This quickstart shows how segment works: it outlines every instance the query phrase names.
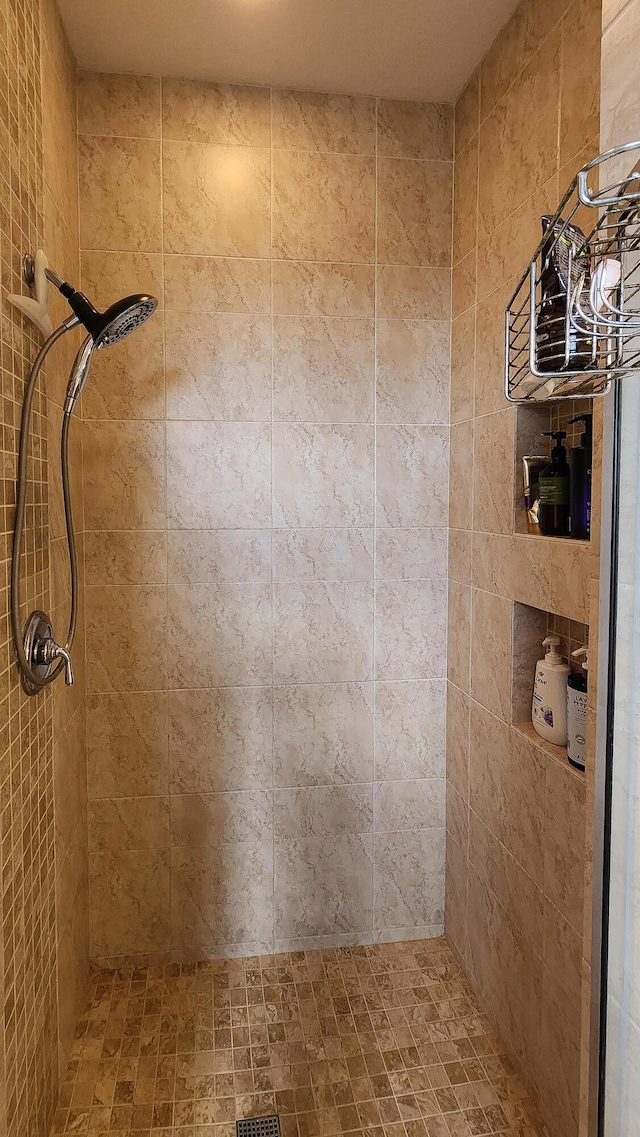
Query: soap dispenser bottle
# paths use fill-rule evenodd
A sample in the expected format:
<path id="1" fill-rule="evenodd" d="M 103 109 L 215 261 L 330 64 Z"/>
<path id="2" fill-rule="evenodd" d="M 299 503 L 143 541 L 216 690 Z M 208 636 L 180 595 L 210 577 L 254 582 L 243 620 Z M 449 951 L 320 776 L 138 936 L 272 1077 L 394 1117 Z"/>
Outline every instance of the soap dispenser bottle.
<path id="1" fill-rule="evenodd" d="M 561 641 L 557 635 L 550 635 L 543 642 L 546 652 L 544 659 L 537 661 L 532 704 L 532 722 L 535 730 L 544 739 L 559 746 L 567 746 L 567 682 L 570 669 L 564 662 L 558 649 Z"/>
<path id="2" fill-rule="evenodd" d="M 591 500 L 592 448 L 592 422 L 593 416 L 589 413 L 570 420 L 571 424 L 581 422 L 584 427 L 579 446 L 571 448 L 569 456 L 570 482 L 570 534 L 572 538 L 589 539 L 590 533 Z"/>
<path id="3" fill-rule="evenodd" d="M 577 660 L 583 658 L 582 667 L 583 674 L 571 672 L 567 679 L 567 754 L 569 763 L 580 771 L 585 771 L 585 758 L 587 719 L 587 699 L 588 681 L 587 676 L 589 664 L 589 649 L 583 646 L 572 653 L 572 658 Z"/>
<path id="4" fill-rule="evenodd" d="M 543 434 L 554 439 L 556 443 L 552 450 L 551 463 L 542 470 L 539 477 L 540 502 L 538 519 L 541 533 L 547 536 L 555 536 L 564 537 L 569 535 L 570 497 L 570 472 L 566 457 L 566 450 L 562 443 L 566 436 L 566 431 L 550 431 Z"/>

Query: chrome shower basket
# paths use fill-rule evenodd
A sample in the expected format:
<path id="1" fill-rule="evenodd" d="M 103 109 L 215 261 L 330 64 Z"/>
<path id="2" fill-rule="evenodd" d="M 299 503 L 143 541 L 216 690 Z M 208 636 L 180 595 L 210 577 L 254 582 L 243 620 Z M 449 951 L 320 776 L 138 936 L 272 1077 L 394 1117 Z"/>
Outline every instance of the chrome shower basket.
<path id="1" fill-rule="evenodd" d="M 506 310 L 505 394 L 508 400 L 516 403 L 565 398 L 583 398 L 607 394 L 613 380 L 640 367 L 640 161 L 624 179 L 597 190 L 589 184 L 599 171 L 601 185 L 606 181 L 606 163 L 640 151 L 640 140 L 604 153 L 583 168 L 568 188 Z M 542 275 L 554 252 L 562 259 L 567 288 L 553 297 L 546 292 L 543 306 Z"/>

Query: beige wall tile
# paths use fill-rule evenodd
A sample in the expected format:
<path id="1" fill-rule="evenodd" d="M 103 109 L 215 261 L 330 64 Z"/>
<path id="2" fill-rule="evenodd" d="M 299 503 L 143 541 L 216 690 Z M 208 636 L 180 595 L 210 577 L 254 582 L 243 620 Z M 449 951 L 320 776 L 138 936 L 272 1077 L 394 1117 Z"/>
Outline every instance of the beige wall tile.
<path id="1" fill-rule="evenodd" d="M 474 405 L 476 314 L 474 308 L 468 310 L 453 322 L 451 330 L 450 420 L 453 424 L 473 417 Z"/>
<path id="2" fill-rule="evenodd" d="M 91 900 L 90 922 L 92 950 L 95 956 L 113 956 L 141 952 L 160 952 L 168 949 L 170 942 L 170 925 L 169 902 L 170 890 L 169 851 L 156 849 L 131 851 L 119 850 L 92 854 L 89 859 L 90 870 Z"/>
<path id="3" fill-rule="evenodd" d="M 411 832 L 378 834 L 375 841 L 374 920 L 376 928 L 407 928 L 418 925 L 438 925 L 444 921 L 444 862 L 445 840 L 444 829 L 435 828 Z"/>
<path id="4" fill-rule="evenodd" d="M 273 805 L 271 791 L 259 790 L 206 794 L 173 795 L 170 799 L 170 827 L 172 847 L 197 847 L 202 849 L 207 846 L 217 847 L 238 842 L 270 841 L 273 830 Z"/>
<path id="5" fill-rule="evenodd" d="M 87 676 L 88 689 L 92 691 L 119 691 L 162 690 L 165 684 L 166 666 L 165 619 L 166 609 L 166 587 L 158 585 L 150 586 L 90 586 L 85 591 L 87 636 L 89 642 L 99 645 L 99 652 L 95 655 Z"/>
<path id="6" fill-rule="evenodd" d="M 378 265 L 377 270 L 377 315 L 381 317 L 405 319 L 427 319 L 438 320 L 449 319 L 451 310 L 451 272 L 449 268 L 429 268 L 401 265 Z"/>
<path id="7" fill-rule="evenodd" d="M 223 944 L 238 944 L 257 945 L 271 939 L 273 924 L 273 911 L 271 887 L 273 876 L 273 854 L 271 841 L 250 840 L 209 848 L 175 848 L 171 850 L 171 945 L 195 960 L 215 956 L 217 947 Z"/>
<path id="8" fill-rule="evenodd" d="M 169 801 L 168 797 L 148 796 L 147 797 L 92 800 L 89 804 L 89 853 L 103 853 L 115 849 L 123 850 L 164 849 L 169 848 Z"/>
<path id="9" fill-rule="evenodd" d="M 279 316 L 274 319 L 273 392 L 273 410 L 275 419 L 294 421 L 365 422 L 372 421 L 374 413 L 374 321 L 303 316 Z"/>
<path id="10" fill-rule="evenodd" d="M 545 892 L 576 929 L 582 931 L 584 854 L 585 844 L 585 781 L 568 767 L 564 768 L 548 758 L 546 774 L 545 847 L 544 882 Z"/>
<path id="11" fill-rule="evenodd" d="M 78 77 L 78 130 L 83 134 L 107 136 L 122 136 L 159 139 L 161 135 L 161 80 L 155 77 L 80 71 Z"/>
<path id="12" fill-rule="evenodd" d="M 506 599 L 474 588 L 472 599 L 471 686 L 471 694 L 474 699 L 503 720 L 509 722 L 511 714 L 512 622 L 512 603 Z M 487 660 L 491 660 L 491 666 L 487 666 Z"/>
<path id="13" fill-rule="evenodd" d="M 448 589 L 448 636 L 447 669 L 448 679 L 461 690 L 468 693 L 470 685 L 471 608 L 472 589 L 450 579 Z"/>
<path id="14" fill-rule="evenodd" d="M 376 479 L 377 483 L 377 523 L 382 526 L 436 526 L 445 524 L 447 505 L 446 467 L 448 448 L 448 430 L 442 426 L 380 426 L 377 431 Z"/>
<path id="15" fill-rule="evenodd" d="M 446 787 L 446 825 L 447 839 L 451 839 L 459 848 L 467 850 L 469 838 L 469 813 L 467 800 L 459 794 L 448 781 Z"/>
<path id="16" fill-rule="evenodd" d="M 97 352 L 92 364 L 90 377 L 82 397 L 82 413 L 84 419 L 133 419 L 156 420 L 165 418 L 165 384 L 163 319 L 162 314 L 158 313 L 137 330 L 135 337 L 128 337 L 110 347 L 109 352 Z"/>
<path id="17" fill-rule="evenodd" d="M 378 782 L 374 788 L 375 827 L 377 833 L 392 833 L 410 830 L 440 828 L 445 825 L 445 785 L 444 778 L 432 779 L 389 781 Z"/>
<path id="18" fill-rule="evenodd" d="M 505 323 L 505 311 L 518 282 L 510 280 L 479 302 L 474 310 L 476 327 L 475 344 L 475 402 L 474 407 L 476 415 L 487 415 L 506 407 L 504 361 Z"/>
<path id="19" fill-rule="evenodd" d="M 547 903 L 545 914 L 544 984 L 541 1013 L 541 1053 L 540 1074 L 545 1115 L 553 1119 L 554 1124 L 562 1123 L 562 1132 L 577 1133 L 579 1118 L 581 981 L 581 936 Z"/>
<path id="20" fill-rule="evenodd" d="M 162 130 L 164 139 L 188 142 L 243 145 L 269 147 L 271 119 L 270 94 L 267 88 L 225 85 L 184 78 L 165 78 L 162 82 Z"/>
<path id="21" fill-rule="evenodd" d="M 477 249 L 474 249 L 455 265 L 452 274 L 452 317 L 455 319 L 470 308 L 475 303 L 476 297 L 477 271 Z"/>
<path id="22" fill-rule="evenodd" d="M 510 20 L 495 41 L 481 65 L 481 118 L 485 119 L 532 58 L 551 31 L 558 23 L 562 15 L 563 8 L 552 0 L 525 0 L 518 7 Z"/>
<path id="23" fill-rule="evenodd" d="M 162 692 L 90 694 L 87 699 L 87 744 L 88 792 L 91 799 L 167 794 L 169 786 L 166 699 Z"/>
<path id="24" fill-rule="evenodd" d="M 542 886 L 544 863 L 544 816 L 545 766 L 542 754 L 527 740 L 516 735 L 509 727 L 472 700 L 471 707 L 470 759 L 470 802 L 472 808 L 536 883 Z M 517 812 L 512 808 L 516 799 L 522 804 Z"/>
<path id="25" fill-rule="evenodd" d="M 372 673 L 373 587 L 366 583 L 317 582 L 302 584 L 279 584 L 274 587 L 274 679 L 276 683 L 317 682 L 325 683 L 371 679 Z"/>
<path id="26" fill-rule="evenodd" d="M 84 561 L 85 581 L 86 585 L 112 585 L 161 584 L 167 580 L 167 541 L 165 532 L 123 531 L 91 531 L 84 534 Z"/>
<path id="27" fill-rule="evenodd" d="M 56 223 L 55 227 L 59 232 L 64 224 L 69 227 L 74 247 L 74 254 L 77 260 L 78 210 L 77 186 L 78 164 L 76 126 L 76 97 L 75 84 L 61 77 L 49 52 L 45 51 L 42 55 L 43 164 L 46 184 L 65 221 Z M 49 225 L 49 234 L 54 227 Z"/>
<path id="28" fill-rule="evenodd" d="M 591 0 L 575 0 L 563 14 L 562 29 L 561 112 L 560 121 L 560 162 L 563 164 L 584 148 L 585 140 L 597 136 L 599 128 L 600 84 L 600 33 L 602 18 L 602 5 Z"/>
<path id="29" fill-rule="evenodd" d="M 164 258 L 165 288 L 165 305 L 168 310 L 185 310 L 191 313 L 200 312 L 210 314 L 214 312 L 268 313 L 270 306 L 270 274 L 268 261 L 243 258 L 169 255 Z"/>
<path id="30" fill-rule="evenodd" d="M 480 122 L 480 70 L 477 69 L 459 96 L 456 102 L 454 112 L 455 154 L 458 155 L 468 144 L 478 131 Z"/>
<path id="31" fill-rule="evenodd" d="M 548 180 L 556 168 L 556 145 L 559 115 L 560 49 L 558 38 L 551 39 L 522 73 L 518 80 L 517 97 L 503 96 L 482 124 L 480 131 L 479 169 L 480 173 L 479 204 L 479 235 L 490 233 L 510 213 L 529 197 L 532 189 Z"/>
<path id="32" fill-rule="evenodd" d="M 445 612 L 446 582 L 428 580 L 421 581 L 380 582 L 376 591 L 376 678 L 380 680 L 443 678 L 446 650 L 446 617 Z"/>
<path id="33" fill-rule="evenodd" d="M 272 255 L 282 258 L 333 261 L 374 261 L 374 207 L 375 172 L 373 158 L 352 155 L 311 153 L 299 150 L 273 151 L 273 218 Z"/>
<path id="34" fill-rule="evenodd" d="M 271 533 L 267 530 L 183 530 L 167 532 L 167 583 L 178 585 L 183 582 L 205 584 L 229 582 L 269 582 L 271 578 Z"/>
<path id="35" fill-rule="evenodd" d="M 304 580 L 369 581 L 373 579 L 373 529 L 305 529 L 275 530 L 273 534 L 273 574 L 274 580 L 290 583 Z"/>
<path id="36" fill-rule="evenodd" d="M 469 746 L 470 708 L 468 695 L 450 682 L 447 686 L 446 727 L 446 774 L 447 780 L 464 800 L 468 800 L 469 790 Z"/>
<path id="37" fill-rule="evenodd" d="M 631 3 L 620 13 L 619 17 L 608 30 L 602 42 L 602 74 L 607 76 L 601 91 L 602 147 L 608 149 L 636 137 L 640 111 L 638 91 L 635 81 L 634 65 L 640 40 L 640 14 L 637 3 Z M 628 161 L 623 159 L 624 163 L 623 174 L 628 171 Z"/>
<path id="38" fill-rule="evenodd" d="M 274 90 L 272 95 L 273 117 L 273 145 L 277 148 L 373 155 L 375 146 L 375 98 L 288 90 Z"/>
<path id="39" fill-rule="evenodd" d="M 441 679 L 423 681 L 383 682 L 378 684 L 376 692 L 375 727 L 376 777 L 391 780 L 423 778 L 441 779 L 444 775 L 445 730 L 444 726 L 445 682 Z"/>
<path id="40" fill-rule="evenodd" d="M 378 153 L 385 156 L 401 158 L 451 160 L 453 148 L 453 109 L 450 105 L 418 103 L 402 100 L 379 99 L 377 111 L 377 139 Z"/>
<path id="41" fill-rule="evenodd" d="M 169 585 L 167 596 L 167 680 L 171 689 L 270 683 L 272 677 L 271 654 L 271 588 L 264 584 L 226 584 L 191 584 L 183 587 Z"/>
<path id="42" fill-rule="evenodd" d="M 375 270 L 373 266 L 364 264 L 318 263 L 311 261 L 273 261 L 272 265 L 273 283 L 273 308 L 276 315 L 342 316 L 369 317 L 374 316 L 374 286 Z"/>
<path id="43" fill-rule="evenodd" d="M 541 958 L 543 953 L 544 897 L 541 890 L 475 813 L 472 809 L 469 818 L 470 834 L 469 859 L 475 871 L 488 889 L 492 891 L 502 908 L 526 938 L 533 952 Z"/>
<path id="44" fill-rule="evenodd" d="M 162 529 L 166 522 L 164 465 L 165 461 L 164 424 L 152 422 L 85 422 L 83 426 L 83 470 L 85 501 L 85 524 L 88 529 L 112 530 L 121 529 Z"/>
<path id="45" fill-rule="evenodd" d="M 373 828 L 373 788 L 371 784 L 320 786 L 297 788 L 279 788 L 274 791 L 273 810 L 273 830 L 275 839 L 319 837 L 362 834 L 371 832 Z"/>
<path id="46" fill-rule="evenodd" d="M 378 254 L 379 260 L 402 265 L 449 266 L 451 252 L 452 172 L 452 166 L 446 163 L 398 160 L 391 158 L 378 158 L 377 195 Z"/>
<path id="47" fill-rule="evenodd" d="M 373 520 L 373 427 L 361 425 L 319 425 L 306 424 L 276 424 L 273 430 L 273 474 L 274 522 L 276 526 L 298 527 L 313 526 L 370 526 Z"/>
<path id="48" fill-rule="evenodd" d="M 270 158 L 268 149 L 220 145 L 207 145 L 167 140 L 162 147 L 163 227 L 166 252 L 218 256 L 264 257 L 269 255 L 270 201 Z"/>
<path id="49" fill-rule="evenodd" d="M 377 326 L 377 422 L 444 423 L 448 422 L 450 354 L 450 336 L 448 323 L 440 322 L 379 320 Z"/>
<path id="50" fill-rule="evenodd" d="M 272 696 L 270 687 L 245 687 L 213 690 L 171 690 L 167 696 L 169 723 L 168 739 L 170 770 L 170 789 L 172 794 L 198 794 L 246 789 L 253 790 L 270 788 L 272 783 Z"/>
<path id="51" fill-rule="evenodd" d="M 165 356 L 168 418 L 191 420 L 269 421 L 271 417 L 271 329 L 268 317 L 259 315 L 194 313 L 181 311 L 166 314 L 166 341 Z"/>
<path id="52" fill-rule="evenodd" d="M 467 954 L 467 894 L 468 860 L 465 852 L 460 849 L 451 838 L 447 836 L 446 847 L 445 908 L 444 926 L 447 939 L 459 956 L 464 960 Z"/>
<path id="53" fill-rule="evenodd" d="M 163 267 L 161 254 L 141 252 L 111 252 L 83 250 L 81 256 L 82 288 L 98 308 L 105 308 L 122 296 L 139 292 L 149 293 L 157 298 L 161 308 L 163 303 Z M 155 317 L 151 326 L 156 323 Z"/>
<path id="54" fill-rule="evenodd" d="M 469 531 L 463 530 L 449 529 L 448 571 L 449 577 L 461 584 L 468 585 L 472 583 L 472 554 L 473 550 L 472 535 Z"/>
<path id="55" fill-rule="evenodd" d="M 475 422 L 474 457 L 474 527 L 479 530 L 504 533 L 511 533 L 513 524 L 513 513 L 514 441 L 513 437 L 514 419 L 513 411 L 509 409 L 498 413 L 479 417 Z"/>
<path id="56" fill-rule="evenodd" d="M 269 475 L 271 460 L 271 429 L 269 425 L 256 423 L 170 422 L 167 426 L 167 521 L 170 529 L 262 528 L 270 524 L 271 518 Z"/>
<path id="57" fill-rule="evenodd" d="M 478 137 L 476 136 L 458 156 L 455 167 L 453 210 L 453 263 L 455 264 L 472 251 L 477 242 L 477 215 L 478 169 L 479 156 Z"/>
<path id="58" fill-rule="evenodd" d="M 322 935 L 338 932 L 370 931 L 372 926 L 371 891 L 372 869 L 372 839 L 370 835 L 341 835 L 343 836 L 276 839 L 274 851 L 275 883 L 275 938 L 297 938 Z"/>
<path id="59" fill-rule="evenodd" d="M 274 784 L 283 787 L 369 782 L 373 780 L 373 735 L 372 726 L 373 696 L 371 683 L 338 683 L 279 686 L 274 687 L 274 732 L 273 736 Z"/>
<path id="60" fill-rule="evenodd" d="M 472 528 L 473 492 L 473 481 L 474 477 L 473 456 L 474 424 L 471 420 L 451 426 L 450 435 L 451 450 L 450 455 L 449 500 L 449 527 L 463 530 Z"/>
<path id="61" fill-rule="evenodd" d="M 446 528 L 394 529 L 376 530 L 376 573 L 379 580 L 444 578 L 447 574 L 447 532 Z"/>
<path id="62" fill-rule="evenodd" d="M 83 249 L 138 251 L 160 251 L 162 243 L 161 193 L 161 165 L 160 142 L 151 139 L 129 138 L 109 138 L 82 134 L 79 138 L 79 174 L 80 238 Z"/>

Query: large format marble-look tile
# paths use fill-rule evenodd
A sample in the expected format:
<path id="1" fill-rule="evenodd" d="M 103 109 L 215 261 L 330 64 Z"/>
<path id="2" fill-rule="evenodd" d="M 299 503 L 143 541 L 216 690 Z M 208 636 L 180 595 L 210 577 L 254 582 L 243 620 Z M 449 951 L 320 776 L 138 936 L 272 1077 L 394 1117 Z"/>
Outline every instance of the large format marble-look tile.
<path id="1" fill-rule="evenodd" d="M 443 678 L 446 654 L 446 582 L 428 580 L 421 581 L 379 582 L 376 593 L 376 678 L 380 680 Z"/>
<path id="2" fill-rule="evenodd" d="M 401 158 L 451 160 L 453 155 L 453 109 L 450 105 L 415 102 L 404 100 L 379 99 L 377 117 L 377 148 L 380 155 Z"/>
<path id="3" fill-rule="evenodd" d="M 472 602 L 472 589 L 455 581 L 450 579 L 448 590 L 448 628 L 447 673 L 448 679 L 462 691 L 468 694 L 470 689 L 471 612 Z"/>
<path id="4" fill-rule="evenodd" d="M 474 411 L 476 312 L 470 308 L 453 322 L 451 330 L 450 416 L 452 424 L 472 418 Z"/>
<path id="5" fill-rule="evenodd" d="M 221 256 L 264 257 L 269 255 L 270 209 L 270 158 L 268 149 L 221 145 L 205 145 L 186 142 L 165 141 L 163 145 L 163 222 L 165 251 L 173 253 L 190 253 Z"/>
<path id="6" fill-rule="evenodd" d="M 79 137 L 79 174 L 80 238 L 83 249 L 159 251 L 162 246 L 161 186 L 161 154 L 159 141 L 139 138 L 108 138 L 88 135 Z"/>
<path id="7" fill-rule="evenodd" d="M 372 317 L 374 313 L 374 289 L 375 269 L 372 264 L 318 263 L 311 261 L 272 261 L 273 285 L 273 307 L 275 315 L 305 315 L 347 317 Z"/>
<path id="8" fill-rule="evenodd" d="M 275 424 L 273 434 L 273 468 L 274 522 L 276 526 L 296 527 L 319 526 L 345 526 L 352 527 L 371 526 L 373 518 L 373 428 L 365 425 L 319 425 L 305 424 Z"/>
<path id="9" fill-rule="evenodd" d="M 345 835 L 329 837 L 276 838 L 274 852 L 275 874 L 275 939 L 296 939 L 304 937 L 370 930 L 372 921 L 371 894 L 372 864 L 372 838 L 367 835 Z"/>
<path id="10" fill-rule="evenodd" d="M 149 293 L 158 299 L 161 309 L 163 305 L 164 275 L 163 270 L 163 259 L 160 253 L 140 251 L 136 252 L 87 250 L 81 250 L 81 270 L 82 288 L 99 308 L 104 308 L 120 297 L 138 292 Z M 94 357 L 93 367 L 97 361 Z"/>
<path id="11" fill-rule="evenodd" d="M 450 681 L 447 685 L 446 751 L 446 778 L 462 798 L 467 800 L 469 795 L 469 739 L 470 715 L 469 696 Z"/>
<path id="12" fill-rule="evenodd" d="M 275 148 L 373 155 L 375 146 L 375 99 L 368 97 L 310 92 L 280 89 L 273 91 L 273 144 Z"/>
<path id="13" fill-rule="evenodd" d="M 271 579 L 271 534 L 269 530 L 251 530 L 229 529 L 225 530 L 175 530 L 167 532 L 167 579 L 169 584 L 178 585 L 182 583 L 211 584 L 230 582 L 261 582 L 268 583 Z"/>
<path id="14" fill-rule="evenodd" d="M 389 158 L 378 158 L 377 200 L 378 256 L 381 261 L 405 265 L 440 266 L 449 266 L 451 251 L 452 181 L 452 167 L 448 163 L 413 161 Z"/>
<path id="15" fill-rule="evenodd" d="M 374 529 L 333 528 L 329 529 L 278 529 L 273 531 L 273 580 L 288 583 L 307 580 L 350 581 L 371 581 L 373 577 L 373 555 Z"/>
<path id="16" fill-rule="evenodd" d="M 286 838 L 326 837 L 368 833 L 373 829 L 373 788 L 371 784 L 354 785 L 316 786 L 300 788 L 283 788 L 274 790 L 274 835 L 275 839 Z"/>
<path id="17" fill-rule="evenodd" d="M 366 422 L 374 418 L 374 324 L 372 320 L 314 317 L 281 316 L 274 319 L 273 393 L 274 418 L 287 421 Z"/>
<path id="18" fill-rule="evenodd" d="M 493 893 L 504 910 L 525 936 L 535 954 L 542 957 L 544 898 L 543 893 L 513 857 L 472 809 L 469 818 L 469 860 L 478 876 Z"/>
<path id="19" fill-rule="evenodd" d="M 217 793 L 174 795 L 169 799 L 171 842 L 171 847 L 215 847 L 241 841 L 268 840 L 272 837 L 273 817 L 272 794 L 270 790 L 253 789 L 245 791 Z"/>
<path id="20" fill-rule="evenodd" d="M 106 957 L 145 952 L 153 954 L 165 951 L 170 947 L 170 875 L 168 850 L 144 850 L 126 851 L 118 849 L 110 852 L 92 853 L 89 858 L 91 909 L 90 914 L 91 949 L 94 957 Z"/>
<path id="21" fill-rule="evenodd" d="M 435 779 L 444 777 L 445 761 L 445 730 L 444 726 L 445 682 L 442 678 L 422 681 L 379 682 L 376 691 L 375 724 L 375 747 L 376 779 L 392 780 L 426 778 Z"/>
<path id="22" fill-rule="evenodd" d="M 91 375 L 82 400 L 84 419 L 147 420 L 162 420 L 165 416 L 165 390 L 163 316 L 157 312 L 150 320 L 137 330 L 135 338 L 129 337 L 110 347 L 108 352 L 97 352 L 92 364 Z"/>
<path id="23" fill-rule="evenodd" d="M 450 527 L 461 530 L 472 529 L 474 465 L 473 458 L 474 421 L 453 424 L 450 431 L 450 458 L 448 519 Z"/>
<path id="24" fill-rule="evenodd" d="M 167 609 L 167 678 L 170 689 L 262 684 L 271 682 L 271 588 L 265 584 L 232 584 L 169 586 Z"/>
<path id="25" fill-rule="evenodd" d="M 164 78 L 162 82 L 162 130 L 164 139 L 177 141 L 266 147 L 270 146 L 270 93 L 268 88 L 210 83 L 206 81 L 183 78 Z"/>
<path id="26" fill-rule="evenodd" d="M 570 769 L 548 760 L 546 771 L 546 788 L 544 870 L 544 886 L 546 894 L 576 930 L 582 930 L 582 920 L 584 900 L 584 856 L 586 835 L 585 822 L 585 782 Z"/>
<path id="27" fill-rule="evenodd" d="M 273 932 L 273 907 L 272 902 L 273 856 L 271 840 L 252 839 L 214 847 L 176 848 L 171 849 L 171 945 L 193 960 L 210 957 L 216 954 L 216 947 L 225 944 L 252 944 L 269 941 Z"/>
<path id="28" fill-rule="evenodd" d="M 89 694 L 87 698 L 87 760 L 88 794 L 90 799 L 103 798 L 132 797 L 167 794 L 169 784 L 168 747 L 168 728 L 165 693 L 160 692 Z"/>
<path id="29" fill-rule="evenodd" d="M 376 547 L 376 575 L 378 580 L 445 578 L 447 574 L 447 530 L 443 527 L 427 527 L 425 528 L 378 528 L 375 535 Z"/>
<path id="30" fill-rule="evenodd" d="M 181 311 L 167 313 L 165 359 L 167 395 L 167 418 L 191 420 L 271 421 L 271 331 L 269 318 L 261 315 L 193 313 Z"/>
<path id="31" fill-rule="evenodd" d="M 372 678 L 373 626 L 373 587 L 367 583 L 316 582 L 301 584 L 279 584 L 274 587 L 274 680 L 279 683 L 360 681 Z"/>
<path id="32" fill-rule="evenodd" d="M 169 847 L 169 798 L 160 796 L 147 796 L 93 800 L 89 802 L 88 819 L 89 853 L 103 853 L 113 849 L 126 850 L 165 849 Z"/>
<path id="33" fill-rule="evenodd" d="M 167 520 L 169 529 L 264 528 L 271 523 L 270 482 L 271 450 L 271 428 L 268 424 L 176 421 L 167 424 Z"/>
<path id="34" fill-rule="evenodd" d="M 410 830 L 440 828 L 445 825 L 445 778 L 423 779 L 391 781 L 378 781 L 374 787 L 375 833 L 392 833 Z"/>
<path id="35" fill-rule="evenodd" d="M 135 529 L 152 530 L 165 528 L 165 453 L 163 424 L 158 422 L 95 422 L 85 421 L 82 428 L 83 439 L 84 519 L 86 528 L 102 530 Z"/>
<path id="36" fill-rule="evenodd" d="M 164 274 L 165 306 L 168 311 L 186 311 L 190 313 L 256 313 L 268 314 L 270 306 L 270 273 L 269 262 L 265 260 L 233 257 L 185 255 L 174 255 L 164 257 Z"/>
<path id="37" fill-rule="evenodd" d="M 451 310 L 451 268 L 423 267 L 409 265 L 379 264 L 377 268 L 377 315 L 381 317 L 403 319 L 448 320 Z"/>
<path id="38" fill-rule="evenodd" d="M 373 781 L 373 697 L 371 685 L 366 683 L 280 685 L 274 688 L 274 732 L 273 739 L 274 785 L 287 787 L 367 782 Z"/>
<path id="39" fill-rule="evenodd" d="M 476 418 L 473 456 L 474 470 L 474 487 L 473 504 L 474 526 L 476 530 L 510 534 L 512 530 L 514 499 L 513 489 L 514 469 L 514 419 L 513 408 Z"/>
<path id="40" fill-rule="evenodd" d="M 511 713 L 512 629 L 512 605 L 510 600 L 474 588 L 472 601 L 471 676 L 471 696 L 504 721 L 510 721 Z M 491 665 L 487 667 L 487 660 L 491 660 Z"/>
<path id="41" fill-rule="evenodd" d="M 376 345 L 377 351 L 377 378 L 376 383 L 377 423 L 447 423 L 449 407 L 450 338 L 448 325 L 443 322 L 405 321 L 378 320 Z"/>
<path id="42" fill-rule="evenodd" d="M 272 256 L 284 258 L 329 261 L 374 261 L 374 195 L 375 179 L 373 158 L 353 155 L 314 153 L 297 150 L 273 151 L 273 221 Z"/>
<path id="43" fill-rule="evenodd" d="M 441 926 L 444 918 L 444 869 L 445 835 L 444 827 L 404 832 L 376 834 L 375 843 L 374 923 L 376 928 L 408 928 L 421 925 Z"/>
<path id="44" fill-rule="evenodd" d="M 112 585 L 161 584 L 167 580 L 167 544 L 165 531 L 109 531 L 91 530 L 84 533 L 84 564 L 86 585 Z"/>
<path id="45" fill-rule="evenodd" d="M 392 426 L 383 425 L 377 429 L 377 460 L 376 471 L 377 493 L 377 525 L 396 527 L 437 526 L 446 524 L 448 475 L 447 468 L 449 433 L 447 427 L 414 425 Z"/>
<path id="46" fill-rule="evenodd" d="M 159 139 L 161 134 L 161 80 L 156 77 L 80 71 L 78 75 L 78 131 L 82 134 L 109 136 L 122 136 Z"/>
<path id="47" fill-rule="evenodd" d="M 201 689 L 169 691 L 167 695 L 168 721 L 168 749 L 170 769 L 170 793 L 175 794 L 201 794 L 222 791 L 267 789 L 272 784 L 272 693 L 269 687 L 227 688 L 212 690 Z"/>
<path id="48" fill-rule="evenodd" d="M 86 632 L 89 642 L 98 645 L 87 675 L 88 689 L 92 691 L 156 691 L 164 689 L 166 673 L 166 587 L 162 585 L 148 586 L 93 586 L 85 589 L 86 616 Z"/>

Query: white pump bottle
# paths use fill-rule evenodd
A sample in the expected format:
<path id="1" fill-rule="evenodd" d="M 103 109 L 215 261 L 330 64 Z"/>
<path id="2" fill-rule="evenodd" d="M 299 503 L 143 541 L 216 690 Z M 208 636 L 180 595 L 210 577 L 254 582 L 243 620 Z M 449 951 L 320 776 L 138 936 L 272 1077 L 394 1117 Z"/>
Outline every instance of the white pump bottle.
<path id="1" fill-rule="evenodd" d="M 546 652 L 545 659 L 537 661 L 532 706 L 532 723 L 537 733 L 546 740 L 558 746 L 567 746 L 567 678 L 570 672 L 569 666 L 565 664 L 558 649 L 561 642 L 558 636 L 550 635 L 543 642 Z"/>

